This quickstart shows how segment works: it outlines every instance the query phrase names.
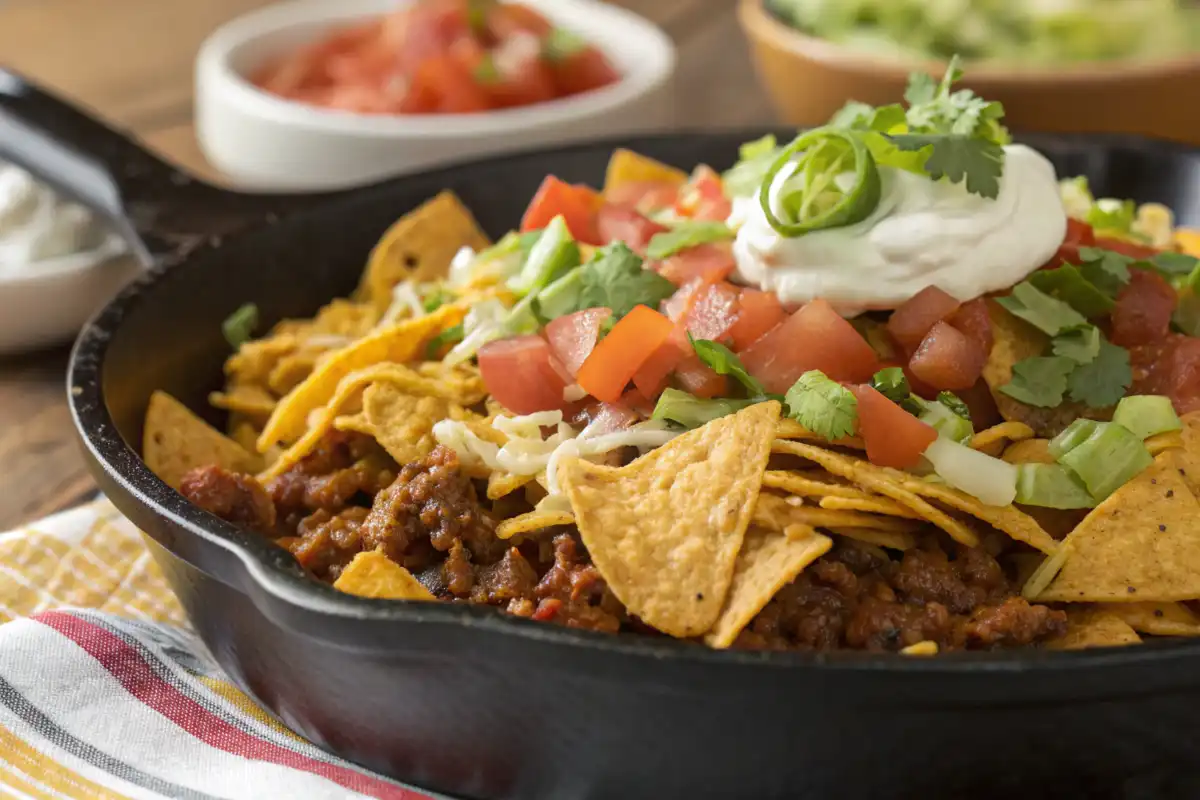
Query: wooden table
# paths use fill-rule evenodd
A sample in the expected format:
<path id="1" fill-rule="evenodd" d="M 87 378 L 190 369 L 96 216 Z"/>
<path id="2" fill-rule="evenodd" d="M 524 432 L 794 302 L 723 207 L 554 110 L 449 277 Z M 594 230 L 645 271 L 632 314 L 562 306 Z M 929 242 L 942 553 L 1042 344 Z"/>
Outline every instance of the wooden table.
<path id="1" fill-rule="evenodd" d="M 0 0 L 0 61 L 86 105 L 137 134 L 146 144 L 197 174 L 219 181 L 199 152 L 192 133 L 192 62 L 201 41 L 215 26 L 244 11 L 267 4 L 267 0 L 207 0 L 187 3 L 147 0 Z M 0 531 L 77 503 L 96 491 L 78 451 L 66 404 L 63 384 L 67 350 L 62 348 L 16 358 L 0 358 Z M 679 46 L 678 92 L 682 123 L 688 127 L 738 126 L 769 123 L 773 116 L 753 76 L 745 44 L 734 18 L 735 0 L 617 0 L 661 25 Z"/>

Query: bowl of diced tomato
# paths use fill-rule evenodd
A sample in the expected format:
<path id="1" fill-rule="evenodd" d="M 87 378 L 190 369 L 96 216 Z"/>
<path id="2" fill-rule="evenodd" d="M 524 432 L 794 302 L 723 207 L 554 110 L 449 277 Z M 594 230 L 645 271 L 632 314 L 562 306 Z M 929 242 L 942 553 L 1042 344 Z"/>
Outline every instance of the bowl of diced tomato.
<path id="1" fill-rule="evenodd" d="M 594 0 L 526 0 L 510 3 L 485 0 L 288 0 L 238 18 L 218 29 L 202 46 L 196 68 L 196 125 L 201 148 L 212 164 L 234 183 L 247 188 L 297 191 L 345 188 L 478 156 L 582 140 L 667 129 L 674 120 L 671 86 L 676 54 L 669 38 L 652 23 L 622 8 Z"/>

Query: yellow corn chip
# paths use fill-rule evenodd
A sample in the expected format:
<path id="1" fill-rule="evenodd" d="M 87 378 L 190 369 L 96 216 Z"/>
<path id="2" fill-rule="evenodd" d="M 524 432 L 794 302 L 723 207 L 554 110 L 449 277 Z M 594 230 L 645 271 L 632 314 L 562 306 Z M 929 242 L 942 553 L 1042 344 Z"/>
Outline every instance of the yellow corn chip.
<path id="1" fill-rule="evenodd" d="M 858 528 L 909 533 L 920 529 L 922 523 L 914 520 L 850 511 L 833 510 L 790 502 L 787 498 L 767 492 L 762 492 L 754 509 L 753 524 L 769 530 L 782 531 L 792 524 L 807 525 L 818 528 Z"/>
<path id="2" fill-rule="evenodd" d="M 777 429 L 776 437 L 780 439 L 791 440 L 826 442 L 821 436 L 810 431 L 798 422 L 790 418 L 785 417 L 780 420 Z M 838 446 L 861 450 L 865 450 L 865 443 L 858 437 L 844 437 L 831 443 Z"/>
<path id="3" fill-rule="evenodd" d="M 508 495 L 532 482 L 535 476 L 525 475 L 517 475 L 505 472 L 493 472 L 488 475 L 487 491 L 486 495 L 489 500 L 496 500 Z"/>
<path id="4" fill-rule="evenodd" d="M 823 509 L 847 511 L 854 511 L 914 519 L 922 519 L 916 512 L 888 498 L 876 495 L 859 498 L 852 498 L 836 496 L 823 497 L 819 502 L 819 506 Z"/>
<path id="5" fill-rule="evenodd" d="M 760 403 L 696 428 L 620 468 L 603 467 L 576 458 L 559 465 L 559 479 L 571 504 L 582 539 L 599 571 L 628 610 L 653 627 L 676 637 L 699 636 L 712 628 L 723 608 L 737 558 L 757 498 L 780 411 L 778 401 Z"/>
<path id="6" fill-rule="evenodd" d="M 1037 438 L 1013 443 L 1004 450 L 1002 458 L 1006 462 L 1014 464 L 1038 463 L 1053 464 L 1058 463 L 1049 452 L 1049 439 Z"/>
<path id="7" fill-rule="evenodd" d="M 616 149 L 611 157 L 606 172 L 604 191 L 606 195 L 622 185 L 633 183 L 665 183 L 681 186 L 688 181 L 689 175 L 684 171 L 626 149 Z"/>
<path id="8" fill-rule="evenodd" d="M 1137 602 L 1133 603 L 1111 603 L 1099 604 L 1097 608 L 1119 617 L 1139 633 L 1160 636 L 1200 636 L 1200 618 L 1187 607 L 1179 603 L 1166 603 Z"/>
<path id="9" fill-rule="evenodd" d="M 392 561 L 379 551 L 360 552 L 344 569 L 332 586 L 337 590 L 362 597 L 401 600 L 415 600 L 432 601 L 437 600 L 406 568 Z"/>
<path id="10" fill-rule="evenodd" d="M 246 342 L 239 347 L 237 351 L 226 360 L 224 370 L 231 383 L 237 383 L 249 385 L 264 385 L 275 366 L 281 358 L 294 351 L 298 343 L 297 339 L 291 334 L 280 334 Z"/>
<path id="11" fill-rule="evenodd" d="M 234 472 L 252 473 L 260 467 L 259 458 L 202 420 L 176 399 L 161 391 L 155 391 L 150 399 L 145 418 L 143 438 L 143 457 L 149 469 L 167 484 L 178 490 L 182 477 L 194 468 L 215 465 Z"/>
<path id="12" fill-rule="evenodd" d="M 872 492 L 886 496 L 917 513 L 919 517 L 939 527 L 957 541 L 968 546 L 979 546 L 978 535 L 963 523 L 923 500 L 903 483 L 905 475 L 895 470 L 885 470 L 866 461 L 819 448 L 805 443 L 779 440 L 774 443 L 773 452 L 797 455 L 821 466 L 833 474 L 851 481 Z"/>
<path id="13" fill-rule="evenodd" d="M 491 243 L 474 218 L 453 192 L 445 191 L 395 222 L 383 235 L 371 253 L 358 294 L 372 303 L 380 314 L 391 304 L 393 288 L 404 280 L 427 282 L 445 277 L 452 259 L 460 249 L 467 246 L 479 252 Z"/>
<path id="14" fill-rule="evenodd" d="M 568 511 L 541 511 L 535 510 L 503 521 L 497 525 L 496 532 L 497 538 L 506 540 L 518 535 L 542 530 L 553 527 L 573 524 L 575 520 L 574 514 Z"/>
<path id="15" fill-rule="evenodd" d="M 834 496 L 857 499 L 871 495 L 856 486 L 833 482 L 832 476 L 823 473 L 824 480 L 810 477 L 806 474 L 795 471 L 769 470 L 764 474 L 763 487 L 777 489 L 792 495 L 807 497 L 825 497 Z"/>
<path id="16" fill-rule="evenodd" d="M 253 454 L 258 434 L 258 430 L 251 422 L 243 420 L 235 421 L 231 420 L 229 427 L 229 436 L 234 441 L 248 453 Z"/>
<path id="17" fill-rule="evenodd" d="M 922 657 L 937 656 L 939 649 L 937 642 L 926 640 L 903 648 L 898 652 L 903 655 Z"/>
<path id="18" fill-rule="evenodd" d="M 402 364 L 415 359 L 428 339 L 445 329 L 459 323 L 467 310 L 461 305 L 451 304 L 442 307 L 431 314 L 382 329 L 337 352 L 280 401 L 259 438 L 258 449 L 262 451 L 277 443 L 294 441 L 304 435 L 309 413 L 328 403 L 338 390 L 341 381 L 356 371 L 384 363 Z"/>
<path id="19" fill-rule="evenodd" d="M 363 413 L 378 442 L 400 466 L 421 460 L 433 450 L 437 443 L 433 435 L 433 425 L 442 420 L 463 420 L 470 414 L 460 405 L 442 397 L 412 394 L 392 383 L 376 382 L 366 388 L 363 395 Z"/>
<path id="20" fill-rule="evenodd" d="M 315 368 L 318 360 L 319 353 L 309 350 L 302 352 L 294 352 L 280 358 L 267 377 L 267 385 L 271 392 L 281 396 L 285 395 L 305 380 Z"/>
<path id="21" fill-rule="evenodd" d="M 1063 636 L 1056 640 L 1046 643 L 1045 648 L 1055 650 L 1072 650 L 1132 645 L 1142 641 L 1135 630 L 1127 623 L 1116 615 L 1089 609 L 1081 609 L 1068 612 L 1068 630 Z"/>
<path id="22" fill-rule="evenodd" d="M 1024 423 L 1009 421 L 992 427 L 973 435 L 968 442 L 970 448 L 998 457 L 1005 449 L 1006 442 L 1017 442 L 1030 439 L 1033 435 L 1032 429 Z"/>
<path id="23" fill-rule="evenodd" d="M 1047 589 L 1038 596 L 1038 601 L 1085 602 L 1166 602 L 1200 598 L 1200 504 L 1181 474 L 1178 450 L 1168 450 L 1155 457 L 1154 463 L 1095 508 L 1062 544 L 1070 549 L 1062 569 Z"/>
<path id="24" fill-rule="evenodd" d="M 1182 431 L 1168 431 L 1147 438 L 1144 442 L 1145 447 L 1152 456 L 1169 449 L 1179 449 L 1184 447 Z"/>
<path id="25" fill-rule="evenodd" d="M 265 418 L 271 414 L 277 402 L 273 396 L 260 386 L 249 384 L 234 384 L 229 386 L 225 392 L 214 392 L 209 394 L 209 401 L 214 407 L 255 417 Z"/>
<path id="26" fill-rule="evenodd" d="M 1176 454 L 1185 480 L 1194 493 L 1200 494 L 1200 411 L 1193 411 L 1181 417 L 1182 428 L 1181 435 L 1183 449 Z"/>
<path id="27" fill-rule="evenodd" d="M 779 590 L 793 581 L 802 570 L 828 551 L 833 541 L 807 526 L 791 526 L 785 534 L 752 527 L 747 530 L 735 564 L 733 575 L 723 609 L 712 629 L 704 638 L 709 646 L 720 649 L 729 647 L 745 627 L 763 609 Z"/>
<path id="28" fill-rule="evenodd" d="M 901 531 L 895 531 L 864 528 L 835 528 L 831 527 L 825 529 L 830 533 L 840 536 L 876 546 L 899 551 L 914 549 L 917 545 L 916 537 L 912 533 Z"/>
<path id="29" fill-rule="evenodd" d="M 333 428 L 339 431 L 346 432 L 355 432 L 374 437 L 376 436 L 376 432 L 364 413 L 360 412 L 353 414 L 346 414 L 335 418 L 333 422 Z"/>

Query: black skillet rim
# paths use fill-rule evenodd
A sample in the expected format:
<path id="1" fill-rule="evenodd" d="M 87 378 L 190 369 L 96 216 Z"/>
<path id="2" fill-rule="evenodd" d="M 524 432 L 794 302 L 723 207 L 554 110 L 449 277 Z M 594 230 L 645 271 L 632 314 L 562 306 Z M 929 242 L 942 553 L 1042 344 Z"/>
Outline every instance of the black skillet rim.
<path id="1" fill-rule="evenodd" d="M 997 673 L 1038 673 L 1121 668 L 1200 657 L 1200 640 L 1151 642 L 1136 646 L 1078 651 L 1020 650 L 952 653 L 930 658 L 842 651 L 815 653 L 716 650 L 666 639 L 575 630 L 514 617 L 483 606 L 364 599 L 342 593 L 307 576 L 289 554 L 266 540 L 215 517 L 193 505 L 151 473 L 138 454 L 123 441 L 106 407 L 102 378 L 109 341 L 119 331 L 124 315 L 152 296 L 154 287 L 175 269 L 184 269 L 186 260 L 154 266 L 119 293 L 85 325 L 75 343 L 68 363 L 66 389 L 74 426 L 89 459 L 136 502 L 170 524 L 238 557 L 245 580 L 268 594 L 305 612 L 375 623 L 400 622 L 472 629 L 563 647 L 617 653 L 647 661 L 795 669 L 803 667 L 866 673 L 913 673 L 955 676 Z M 455 175 L 481 164 L 500 162 L 532 163 L 548 154 L 666 143 L 676 139 L 719 138 L 750 140 L 763 134 L 762 128 L 745 131 L 682 131 L 670 134 L 602 139 L 558 148 L 533 150 L 453 165 L 363 188 L 368 193 L 406 179 L 437 183 L 439 176 Z M 1167 158 L 1200 160 L 1200 148 L 1145 137 L 1101 134 L 1033 134 L 1017 137 L 1036 146 L 1103 151 L 1150 151 Z M 238 576 L 224 575 L 218 577 L 246 591 Z M 235 247 L 239 234 L 224 238 L 221 248 Z"/>

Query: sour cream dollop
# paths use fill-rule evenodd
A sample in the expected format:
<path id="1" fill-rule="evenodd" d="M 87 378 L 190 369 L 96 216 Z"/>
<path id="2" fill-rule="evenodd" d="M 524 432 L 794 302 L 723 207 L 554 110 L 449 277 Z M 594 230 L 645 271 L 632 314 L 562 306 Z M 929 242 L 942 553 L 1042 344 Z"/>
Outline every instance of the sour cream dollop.
<path id="1" fill-rule="evenodd" d="M 56 258 L 95 250 L 104 246 L 109 238 L 104 228 L 92 213 L 78 204 L 61 199 L 53 190 L 38 182 L 26 171 L 0 161 L 0 274 L 20 272 Z"/>
<path id="2" fill-rule="evenodd" d="M 893 309 L 930 284 L 963 301 L 1013 285 L 1047 262 L 1064 240 L 1067 221 L 1054 168 L 1043 155 L 1024 145 L 1005 146 L 1006 158 L 998 196 L 993 200 L 967 192 L 963 186 L 892 168 L 880 167 L 883 197 L 870 217 L 852 226 L 820 230 L 794 239 L 781 236 L 767 221 L 756 196 L 737 200 L 730 224 L 742 222 L 734 246 L 739 281 L 775 292 L 786 305 L 824 298 L 848 316 L 870 309 Z M 780 171 L 770 190 L 773 204 L 791 171 Z"/>

